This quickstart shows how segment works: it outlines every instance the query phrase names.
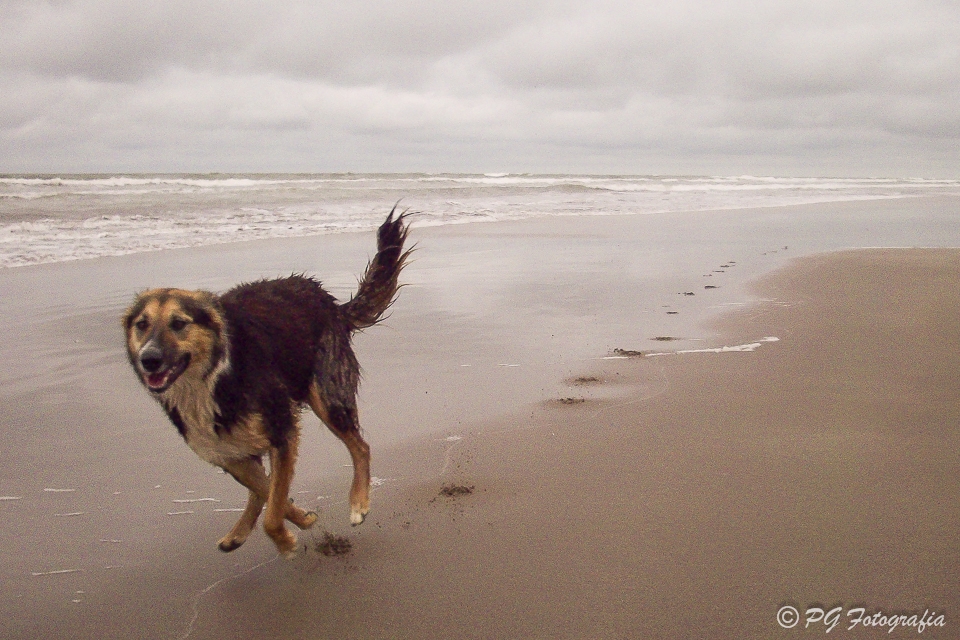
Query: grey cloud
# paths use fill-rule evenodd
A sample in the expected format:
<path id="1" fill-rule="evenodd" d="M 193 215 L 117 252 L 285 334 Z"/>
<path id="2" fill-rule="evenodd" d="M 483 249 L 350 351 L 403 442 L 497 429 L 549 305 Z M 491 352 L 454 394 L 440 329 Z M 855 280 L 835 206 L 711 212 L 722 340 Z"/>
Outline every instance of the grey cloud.
<path id="1" fill-rule="evenodd" d="M 10 68 L 49 75 L 78 74 L 92 79 L 130 81 L 171 66 L 238 73 L 248 71 L 331 78 L 342 72 L 364 78 L 374 77 L 378 66 L 386 71 L 381 78 L 392 78 L 392 59 L 422 63 L 480 41 L 528 16 L 538 3 L 446 2 L 399 3 L 382 0 L 360 3 L 324 2 L 288 2 L 267 4 L 250 0 L 146 3 L 133 3 L 123 0 L 85 3 L 6 3 L 2 9 L 5 36 L 0 51 Z M 374 63 L 372 71 L 361 62 Z"/>
<path id="2" fill-rule="evenodd" d="M 829 153 L 839 169 L 857 174 L 881 169 L 913 175 L 913 162 L 955 176 L 960 160 L 948 147 L 960 134 L 960 6 L 937 2 L 817 0 L 806 2 L 500 2 L 251 2 L 246 0 L 149 3 L 93 0 L 85 3 L 2 2 L 0 10 L 0 171 L 33 170 L 40 164 L 79 164 L 92 171 L 105 159 L 145 171 L 144 157 L 168 167 L 223 169 L 252 153 L 243 169 L 288 170 L 491 168 L 552 169 L 565 157 L 569 170 L 638 170 L 639 166 L 693 167 L 705 173 L 731 166 L 818 167 L 817 154 Z M 877 149 L 895 159 L 865 163 L 864 149 Z M 175 157 L 186 144 L 192 150 L 189 159 Z"/>
<path id="3" fill-rule="evenodd" d="M 40 2 L 22 4 L 13 9 L 7 8 L 3 15 L 4 32 L 0 52 L 8 69 L 48 76 L 77 76 L 99 81 L 135 81 L 173 62 L 181 62 L 195 54 L 192 45 L 198 39 L 216 39 L 215 22 L 204 29 L 204 23 L 176 11 L 174 6 L 157 3 L 138 4 L 119 2 L 56 5 Z"/>

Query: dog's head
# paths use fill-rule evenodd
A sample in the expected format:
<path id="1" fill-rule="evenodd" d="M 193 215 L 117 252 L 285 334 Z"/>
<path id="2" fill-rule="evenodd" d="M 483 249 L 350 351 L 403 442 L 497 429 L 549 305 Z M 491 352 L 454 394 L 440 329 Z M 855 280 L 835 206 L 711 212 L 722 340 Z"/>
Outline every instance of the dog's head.
<path id="1" fill-rule="evenodd" d="M 182 377 L 206 378 L 224 359 L 226 347 L 223 314 L 215 296 L 209 292 L 174 289 L 152 289 L 139 294 L 123 318 L 123 325 L 126 331 L 128 354 L 131 364 L 148 390 L 156 394 L 164 393 Z"/>

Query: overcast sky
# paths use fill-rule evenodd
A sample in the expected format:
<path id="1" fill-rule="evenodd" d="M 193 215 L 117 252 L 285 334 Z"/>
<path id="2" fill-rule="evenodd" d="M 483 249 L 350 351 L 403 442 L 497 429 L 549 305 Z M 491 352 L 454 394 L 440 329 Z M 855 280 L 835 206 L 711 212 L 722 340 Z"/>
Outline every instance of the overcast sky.
<path id="1" fill-rule="evenodd" d="M 0 0 L 0 172 L 234 171 L 485 171 L 960 177 L 960 2 L 871 0 L 733 1 L 712 0 L 550 1 L 520 0 L 339 0 L 335 2 L 192 0 L 168 2 Z"/>

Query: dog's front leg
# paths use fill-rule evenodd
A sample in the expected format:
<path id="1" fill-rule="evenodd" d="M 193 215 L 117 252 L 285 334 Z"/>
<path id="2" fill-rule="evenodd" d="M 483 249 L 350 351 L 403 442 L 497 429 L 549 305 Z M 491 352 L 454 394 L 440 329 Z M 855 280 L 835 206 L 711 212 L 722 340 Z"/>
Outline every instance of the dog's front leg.
<path id="1" fill-rule="evenodd" d="M 289 559 L 295 555 L 297 539 L 284 525 L 284 521 L 289 504 L 288 497 L 294 473 L 294 469 L 297 456 L 297 440 L 295 432 L 288 439 L 287 443 L 279 447 L 271 448 L 270 453 L 271 468 L 269 494 L 266 506 L 266 513 L 264 517 L 264 529 L 274 542 L 280 554 Z"/>
<path id="2" fill-rule="evenodd" d="M 245 542 L 255 525 L 264 505 L 264 501 L 255 491 L 249 491 L 249 495 L 247 504 L 240 518 L 228 534 L 218 541 L 218 546 L 221 551 L 225 552 L 229 552 L 238 548 Z"/>
<path id="3" fill-rule="evenodd" d="M 249 490 L 248 503 L 242 515 L 231 531 L 218 542 L 219 548 L 225 552 L 233 551 L 244 543 L 255 525 L 264 505 L 267 501 L 270 493 L 270 483 L 259 457 L 252 457 L 242 460 L 230 461 L 223 469 Z M 319 518 L 316 512 L 303 510 L 295 505 L 292 501 L 288 501 L 285 510 L 284 517 L 301 529 L 309 529 Z"/>

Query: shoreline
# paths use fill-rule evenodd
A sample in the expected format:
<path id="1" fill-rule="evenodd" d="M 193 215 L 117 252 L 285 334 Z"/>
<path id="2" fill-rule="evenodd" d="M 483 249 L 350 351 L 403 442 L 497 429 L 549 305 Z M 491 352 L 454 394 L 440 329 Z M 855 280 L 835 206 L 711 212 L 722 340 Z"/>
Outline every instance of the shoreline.
<path id="1" fill-rule="evenodd" d="M 959 195 L 957 181 L 902 179 L 862 179 L 665 176 L 514 175 L 486 176 L 455 174 L 424 175 L 380 174 L 357 175 L 347 180 L 333 176 L 299 174 L 257 178 L 247 175 L 195 177 L 90 176 L 76 180 L 0 180 L 0 234 L 15 242 L 0 243 L 0 264 L 11 266 L 69 258 L 126 254 L 130 251 L 214 245 L 229 237 L 294 238 L 306 234 L 362 227 L 374 230 L 381 219 L 377 203 L 408 202 L 423 213 L 419 219 L 424 226 L 483 220 L 520 220 L 538 215 L 647 214 L 749 209 L 757 207 L 850 202 L 918 196 Z"/>
<path id="2" fill-rule="evenodd" d="M 368 375 L 361 398 L 362 421 L 374 445 L 374 512 L 361 529 L 346 526 L 347 453 L 311 422 L 306 424 L 293 497 L 322 509 L 317 528 L 300 536 L 312 549 L 292 563 L 279 563 L 260 529 L 233 555 L 216 552 L 214 542 L 231 524 L 243 492 L 192 456 L 133 379 L 121 355 L 103 356 L 105 346 L 121 342 L 114 320 L 89 333 L 90 314 L 32 329 L 45 338 L 82 340 L 66 354 L 44 350 L 53 374 L 38 372 L 40 385 L 3 409 L 4 423 L 20 427 L 4 434 L 1 494 L 22 499 L 0 502 L 9 523 L 0 552 L 7 591 L 0 608 L 12 633 L 53 636 L 77 628 L 102 637 L 223 637 L 252 632 L 267 637 L 325 633 L 352 637 L 631 636 L 688 637 L 690 608 L 703 637 L 775 637 L 775 604 L 861 601 L 877 608 L 931 606 L 957 611 L 957 507 L 956 400 L 949 382 L 960 350 L 952 324 L 908 323 L 956 308 L 957 250 L 918 250 L 943 257 L 921 267 L 898 258 L 912 251 L 856 252 L 862 258 L 879 255 L 853 282 L 849 254 L 814 255 L 760 279 L 752 306 L 717 317 L 703 295 L 684 297 L 683 277 L 700 282 L 717 255 L 740 258 L 729 280 L 765 273 L 786 256 L 728 256 L 729 243 L 710 256 L 684 250 L 652 280 L 627 283 L 651 267 L 643 260 L 611 278 L 606 265 L 635 259 L 636 246 L 619 239 L 651 220 L 601 224 L 529 222 L 424 234 L 435 258 L 420 260 L 389 324 L 362 336 L 357 348 Z M 752 351 L 604 360 L 612 349 L 687 348 L 686 342 L 653 340 L 671 332 L 687 338 L 709 336 L 708 346 L 747 344 L 771 335 L 781 339 Z M 144 266 L 200 274 L 216 259 L 229 270 L 277 262 L 262 252 L 234 264 L 218 251 L 192 265 L 173 255 Z M 372 247 L 366 238 L 330 249 L 333 276 L 347 284 Z M 347 537 L 354 549 L 331 559 L 313 549 L 324 529 Z M 409 416 L 430 420 L 432 429 L 387 438 L 382 428 Z M 890 330 L 864 321 L 904 323 L 898 349 L 889 352 Z M 694 216 L 659 237 L 684 237 L 708 216 Z M 897 569 L 879 574 L 852 541 Z M 692 322 L 698 307 L 711 326 L 688 331 L 672 320 Z M 286 253 L 314 251 L 307 242 L 283 246 Z M 592 336 L 579 328 L 584 321 L 602 324 Z M 446 484 L 471 491 L 442 496 Z M 652 314 L 639 314 L 635 300 L 644 300 Z M 439 400 L 410 397 L 424 388 Z M 504 277 L 488 283 L 490 264 Z M 663 299 L 683 313 L 668 317 Z M 873 511 L 893 514 L 884 524 Z M 854 428 L 860 419 L 876 428 Z"/>

